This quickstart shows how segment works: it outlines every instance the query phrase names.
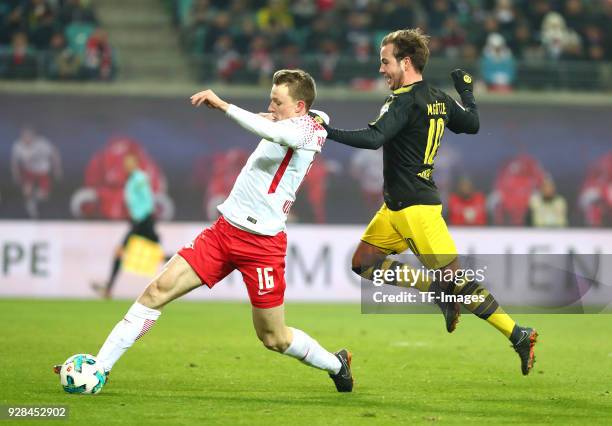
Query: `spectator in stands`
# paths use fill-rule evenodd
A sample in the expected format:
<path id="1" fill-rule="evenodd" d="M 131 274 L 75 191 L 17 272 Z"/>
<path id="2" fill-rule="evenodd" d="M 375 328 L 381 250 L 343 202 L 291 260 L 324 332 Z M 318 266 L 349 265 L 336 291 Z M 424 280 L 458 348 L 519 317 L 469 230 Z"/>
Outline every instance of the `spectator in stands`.
<path id="1" fill-rule="evenodd" d="M 15 33 L 26 30 L 25 9 L 19 0 L 7 0 L 5 3 L 4 0 L 0 6 L 0 46 L 10 44 Z"/>
<path id="2" fill-rule="evenodd" d="M 442 33 L 444 22 L 450 17 L 454 15 L 455 10 L 449 0 L 434 0 L 432 1 L 423 2 L 427 12 L 427 21 L 428 33 L 435 37 L 439 37 Z"/>
<path id="3" fill-rule="evenodd" d="M 556 187 L 553 180 L 549 177 L 543 180 L 539 190 L 533 194 L 529 202 L 529 211 L 527 223 L 532 226 L 537 227 L 565 227 L 568 225 L 567 210 L 567 204 L 565 198 L 556 193 Z"/>
<path id="4" fill-rule="evenodd" d="M 234 33 L 232 37 L 235 46 L 239 54 L 244 56 L 248 60 L 247 56 L 251 48 L 253 40 L 261 35 L 261 33 L 258 29 L 252 17 L 246 17 L 242 19 L 239 26 Z M 270 47 L 267 39 L 265 39 L 268 47 Z"/>
<path id="5" fill-rule="evenodd" d="M 285 32 L 293 28 L 293 18 L 288 9 L 285 0 L 268 0 L 267 5 L 257 11 L 256 17 L 257 23 L 260 29 L 265 32 L 276 31 L 277 27 Z"/>
<path id="6" fill-rule="evenodd" d="M 466 43 L 467 37 L 466 31 L 461 26 L 456 17 L 449 17 L 444 21 L 440 39 L 442 51 L 447 58 L 456 58 L 460 56 L 461 48 Z"/>
<path id="7" fill-rule="evenodd" d="M 25 16 L 28 28 L 28 37 L 33 47 L 37 49 L 44 50 L 48 48 L 50 40 L 55 30 L 55 20 L 56 18 L 53 11 L 47 1 L 48 0 L 30 0 L 27 6 Z"/>
<path id="8" fill-rule="evenodd" d="M 239 54 L 235 48 L 233 40 L 230 35 L 226 34 L 219 37 L 214 46 L 214 52 L 216 56 L 216 69 L 218 78 L 223 81 L 232 81 L 232 80 L 239 69 L 244 65 Z"/>
<path id="9" fill-rule="evenodd" d="M 298 45 L 294 43 L 284 45 L 281 49 L 278 65 L 276 68 L 283 69 L 292 69 L 303 68 L 302 61 L 302 57 L 300 54 L 300 50 Z"/>
<path id="10" fill-rule="evenodd" d="M 308 34 L 305 41 L 305 50 L 312 54 L 320 51 L 325 42 L 330 41 L 336 42 L 340 39 L 339 29 L 328 15 L 314 21 L 313 25 L 309 30 Z"/>
<path id="11" fill-rule="evenodd" d="M 112 52 L 106 31 L 101 28 L 97 28 L 91 35 L 88 40 L 86 46 L 86 53 L 84 65 L 86 74 L 91 78 L 103 80 L 111 80 L 113 77 L 113 67 Z"/>
<path id="12" fill-rule="evenodd" d="M 496 178 L 493 191 L 489 198 L 488 203 L 493 215 L 493 223 L 496 225 L 502 225 L 521 226 L 525 225 L 529 201 L 533 192 L 539 188 L 545 175 L 544 171 L 538 162 L 532 157 L 526 154 L 522 154 L 512 158 L 503 164 Z"/>
<path id="13" fill-rule="evenodd" d="M 225 12 L 219 12 L 215 16 L 211 26 L 207 29 L 204 46 L 204 51 L 207 53 L 214 51 L 216 45 L 219 39 L 225 36 L 229 36 L 231 38 L 232 35 L 230 26 L 231 24 L 230 16 Z M 226 41 L 221 44 L 227 44 L 227 41 Z"/>
<path id="14" fill-rule="evenodd" d="M 486 200 L 485 195 L 481 192 L 476 191 L 471 180 L 468 177 L 464 176 L 457 182 L 457 191 L 450 194 L 448 204 L 448 217 L 450 225 L 465 226 L 483 226 L 487 224 Z"/>
<path id="15" fill-rule="evenodd" d="M 541 59 L 544 57 L 544 51 L 542 47 L 535 38 L 532 30 L 529 26 L 527 21 L 522 21 L 517 24 L 513 37 L 510 40 L 509 46 L 512 50 L 515 57 L 522 60 Z"/>
<path id="16" fill-rule="evenodd" d="M 314 1 L 310 0 L 295 0 L 291 2 L 290 8 L 290 12 L 297 28 L 306 28 L 310 27 L 312 23 L 315 19 L 318 11 L 317 6 Z"/>
<path id="17" fill-rule="evenodd" d="M 34 49 L 29 46 L 27 35 L 23 32 L 18 32 L 13 35 L 11 47 L 0 56 L 0 75 L 6 78 L 13 79 L 34 79 L 38 76 L 37 62 Z"/>
<path id="18" fill-rule="evenodd" d="M 577 32 L 582 38 L 585 33 L 585 28 L 589 23 L 590 20 L 585 10 L 584 5 L 582 0 L 566 0 L 563 7 L 563 14 L 567 27 Z"/>
<path id="19" fill-rule="evenodd" d="M 201 26 L 205 28 L 213 23 L 217 11 L 210 4 L 210 0 L 195 0 L 191 6 L 189 12 L 184 15 L 182 23 L 185 26 L 191 29 Z"/>
<path id="20" fill-rule="evenodd" d="M 333 40 L 328 39 L 328 40 L 323 41 L 320 47 L 320 55 L 318 56 L 319 64 L 319 73 L 317 74 L 322 82 L 329 83 L 333 82 L 335 80 L 336 76 L 335 72 L 340 58 L 340 52 L 338 44 Z"/>
<path id="21" fill-rule="evenodd" d="M 38 135 L 31 127 L 25 127 L 21 132 L 20 137 L 14 142 L 11 157 L 11 169 L 14 181 L 19 185 L 24 198 L 26 211 L 30 218 L 38 218 L 40 214 L 40 203 L 46 201 L 50 195 L 52 177 L 59 181 L 62 176 L 61 158 L 55 146 L 50 143 L 47 139 Z"/>
<path id="22" fill-rule="evenodd" d="M 371 51 L 371 36 L 368 30 L 370 23 L 369 18 L 365 13 L 353 12 L 348 15 L 346 32 L 344 34 L 345 37 L 346 53 L 350 55 L 357 60 L 363 62 L 369 59 Z"/>
<path id="23" fill-rule="evenodd" d="M 535 34 L 536 38 L 540 39 L 541 35 L 540 33 L 543 23 L 545 16 L 549 13 L 553 11 L 553 4 L 548 0 L 534 0 L 528 2 L 525 12 L 527 18 L 529 22 L 530 28 L 534 29 L 537 33 Z"/>
<path id="24" fill-rule="evenodd" d="M 502 92 L 508 92 L 512 90 L 512 86 L 516 76 L 516 64 L 512 52 L 506 45 L 504 37 L 500 34 L 496 33 L 489 34 L 482 56 L 480 65 L 481 73 L 489 91 Z"/>
<path id="25" fill-rule="evenodd" d="M 612 226 L 612 151 L 597 160 L 589 166 L 586 177 L 581 189 L 578 202 L 583 214 L 585 225 L 594 227 Z"/>
<path id="26" fill-rule="evenodd" d="M 606 43 L 604 30 L 599 26 L 592 22 L 588 22 L 583 28 L 583 40 L 585 44 L 585 51 L 586 59 L 593 61 L 600 61 L 605 60 L 606 53 L 605 44 Z"/>
<path id="27" fill-rule="evenodd" d="M 549 12 L 545 17 L 542 24 L 541 37 L 544 48 L 547 55 L 550 59 L 557 60 L 561 58 L 564 54 L 574 56 L 578 54 L 577 49 L 581 45 L 579 35 L 574 31 L 566 26 L 563 16 L 556 12 Z"/>
<path id="28" fill-rule="evenodd" d="M 273 71 L 274 65 L 266 39 L 262 36 L 257 36 L 252 40 L 248 57 L 247 68 L 255 77 L 255 82 L 263 84 L 269 81 Z"/>
<path id="29" fill-rule="evenodd" d="M 512 0 L 497 0 L 494 13 L 495 18 L 499 25 L 499 33 L 506 39 L 511 38 L 514 33 L 517 24 L 516 19 L 516 14 L 515 7 Z"/>
<path id="30" fill-rule="evenodd" d="M 62 80 L 67 79 L 75 79 L 81 76 L 81 71 L 82 62 L 80 57 L 67 44 L 63 33 L 59 32 L 54 34 L 51 40 L 49 49 L 46 60 L 45 71 L 49 78 Z"/>

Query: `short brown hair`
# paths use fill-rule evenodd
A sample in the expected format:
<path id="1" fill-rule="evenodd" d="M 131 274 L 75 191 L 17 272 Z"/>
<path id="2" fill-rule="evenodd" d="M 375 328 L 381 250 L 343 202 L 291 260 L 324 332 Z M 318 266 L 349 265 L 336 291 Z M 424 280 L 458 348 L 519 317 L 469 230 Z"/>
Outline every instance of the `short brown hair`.
<path id="1" fill-rule="evenodd" d="M 273 84 L 276 85 L 285 84 L 288 86 L 289 94 L 294 100 L 304 100 L 306 107 L 309 110 L 314 102 L 316 95 L 316 87 L 315 82 L 311 75 L 300 69 L 295 69 L 291 70 L 287 69 L 283 69 L 275 72 L 273 76 Z"/>
<path id="2" fill-rule="evenodd" d="M 429 55 L 429 47 L 428 49 L 429 36 L 425 35 L 419 27 L 415 29 L 407 29 L 394 31 L 386 35 L 381 42 L 381 47 L 391 43 L 395 46 L 393 53 L 395 58 L 399 61 L 406 57 L 410 58 L 412 64 L 416 71 L 422 74 L 425 67 L 428 61 Z"/>

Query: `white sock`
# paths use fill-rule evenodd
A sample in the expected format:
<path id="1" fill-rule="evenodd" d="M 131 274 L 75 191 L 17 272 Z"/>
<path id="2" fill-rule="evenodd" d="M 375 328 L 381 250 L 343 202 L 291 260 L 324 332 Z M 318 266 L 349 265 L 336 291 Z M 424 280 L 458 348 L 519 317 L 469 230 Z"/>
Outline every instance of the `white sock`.
<path id="1" fill-rule="evenodd" d="M 293 332 L 293 339 L 290 345 L 283 354 L 293 357 L 310 366 L 327 371 L 333 374 L 337 374 L 341 368 L 341 364 L 337 357 L 323 348 L 317 341 L 299 329 L 291 328 Z"/>
<path id="2" fill-rule="evenodd" d="M 123 319 L 113 329 L 102 346 L 97 356 L 98 360 L 102 363 L 105 371 L 110 371 L 116 362 L 131 345 L 146 333 L 150 329 L 161 314 L 161 312 L 157 310 L 149 308 L 137 302 L 135 302 L 130 308 Z"/>

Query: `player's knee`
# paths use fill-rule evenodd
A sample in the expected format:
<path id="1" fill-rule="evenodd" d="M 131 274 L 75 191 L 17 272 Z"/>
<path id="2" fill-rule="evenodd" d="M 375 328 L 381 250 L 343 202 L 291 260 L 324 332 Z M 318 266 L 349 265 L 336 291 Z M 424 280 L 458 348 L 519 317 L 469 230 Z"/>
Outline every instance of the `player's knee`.
<path id="1" fill-rule="evenodd" d="M 167 301 L 167 295 L 168 291 L 159 278 L 155 278 L 147 287 L 140 298 L 141 302 L 147 306 L 156 308 L 164 305 Z"/>
<path id="2" fill-rule="evenodd" d="M 354 273 L 360 276 L 363 269 L 362 261 L 361 257 L 357 251 L 353 255 L 352 259 L 351 268 Z"/>
<path id="3" fill-rule="evenodd" d="M 278 334 L 272 333 L 263 333 L 258 336 L 265 347 L 270 350 L 278 352 L 285 352 L 289 346 L 290 342 L 282 336 Z"/>

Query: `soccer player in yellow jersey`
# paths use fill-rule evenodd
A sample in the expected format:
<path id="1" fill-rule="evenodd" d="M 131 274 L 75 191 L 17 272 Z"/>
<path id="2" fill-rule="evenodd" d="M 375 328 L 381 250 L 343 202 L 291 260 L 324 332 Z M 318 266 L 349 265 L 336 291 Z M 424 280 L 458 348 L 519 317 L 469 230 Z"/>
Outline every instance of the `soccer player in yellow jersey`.
<path id="1" fill-rule="evenodd" d="M 384 104 L 377 119 L 370 123 L 367 128 L 356 130 L 340 130 L 325 125 L 329 139 L 357 148 L 376 149 L 383 147 L 384 203 L 367 227 L 352 260 L 352 269 L 366 279 L 371 279 L 376 271 L 410 267 L 387 258 L 389 254 L 405 252 L 409 247 L 427 268 L 440 271 L 453 279 L 446 281 L 421 281 L 413 284 L 421 291 L 435 292 L 437 303 L 444 315 L 448 332 L 454 331 L 460 314 L 460 303 L 446 302 L 442 293 L 460 295 L 472 302 L 463 304 L 467 309 L 488 322 L 509 338 L 520 357 L 522 374 L 527 375 L 534 364 L 534 347 L 538 334 L 534 329 L 517 325 L 485 288 L 475 281 L 460 280 L 455 271 L 460 268 L 455 245 L 442 216 L 441 201 L 432 174 L 436 154 L 446 128 L 456 133 L 478 133 L 479 120 L 471 76 L 459 68 L 451 73 L 455 87 L 462 101 L 462 106 L 450 96 L 427 82 L 422 75 L 429 57 L 428 38 L 418 29 L 392 31 L 382 40 L 380 55 L 381 63 L 379 71 L 384 77 L 391 93 Z M 396 279 L 392 284 L 406 285 Z"/>

